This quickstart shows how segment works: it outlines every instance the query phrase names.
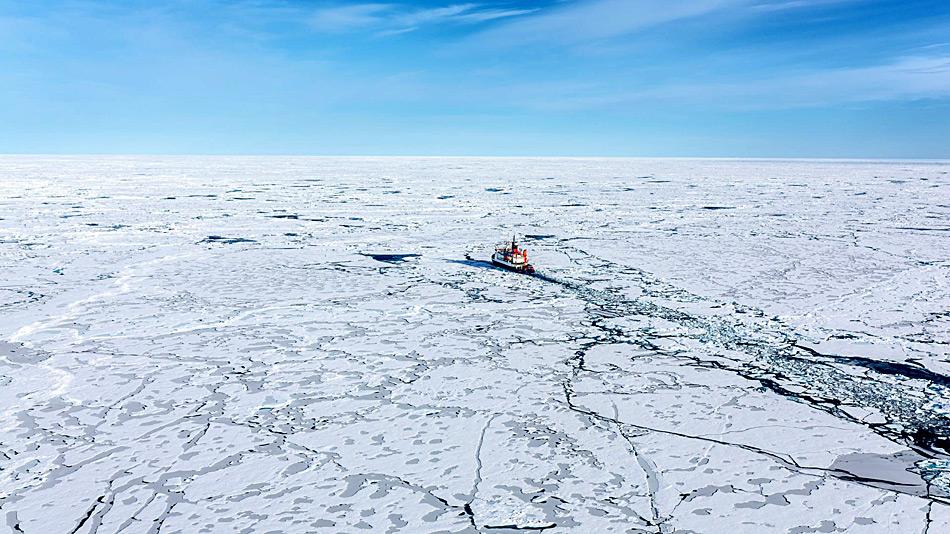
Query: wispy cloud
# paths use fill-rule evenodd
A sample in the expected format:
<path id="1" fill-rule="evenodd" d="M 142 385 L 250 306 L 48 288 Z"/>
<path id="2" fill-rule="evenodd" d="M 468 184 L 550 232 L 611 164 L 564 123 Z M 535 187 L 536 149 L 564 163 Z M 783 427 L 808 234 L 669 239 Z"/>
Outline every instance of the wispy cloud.
<path id="1" fill-rule="evenodd" d="M 393 8 L 391 4 L 373 3 L 335 6 L 317 10 L 315 14 L 309 19 L 309 25 L 316 30 L 331 32 L 345 32 L 377 25 L 384 21 Z"/>
<path id="2" fill-rule="evenodd" d="M 684 0 L 673 2 L 666 0 L 587 0 L 579 2 L 565 4 L 561 7 L 543 11 L 485 31 L 475 39 L 480 42 L 504 46 L 544 42 L 569 44 L 615 37 L 673 21 L 701 16 L 726 8 L 749 3 L 749 0 Z"/>
<path id="3" fill-rule="evenodd" d="M 313 14 L 309 22 L 310 27 L 318 31 L 332 33 L 343 33 L 359 31 L 369 31 L 381 35 L 394 35 L 414 31 L 422 27 L 443 24 L 471 24 L 519 16 L 535 12 L 535 9 L 512 9 L 500 8 L 478 3 L 462 3 L 430 8 L 413 8 L 402 4 L 390 3 L 365 3 L 350 5 L 335 5 L 318 9 Z"/>
<path id="4" fill-rule="evenodd" d="M 766 12 L 774 12 L 798 9 L 819 8 L 830 7 L 842 4 L 855 3 L 861 0 L 773 0 L 758 3 L 751 6 L 756 10 Z"/>
<path id="5" fill-rule="evenodd" d="M 645 106 L 670 106 L 739 111 L 823 107 L 876 102 L 950 99 L 950 55 L 906 56 L 872 66 L 817 69 L 787 73 L 764 78 L 751 77 L 740 81 L 694 80 L 687 83 L 658 84 L 628 90 L 618 89 L 618 83 L 570 84 L 550 84 L 510 87 L 505 91 L 515 99 L 514 104 L 549 112 L 557 111 L 641 109 Z"/>
<path id="6" fill-rule="evenodd" d="M 663 89 L 664 99 L 679 95 L 685 99 L 692 97 L 694 101 L 720 105 L 726 108 L 786 108 L 821 107 L 872 102 L 950 99 L 950 55 L 939 55 L 923 55 L 899 57 L 887 62 L 869 66 L 817 69 L 801 72 L 791 72 L 768 79 L 750 79 L 742 83 L 699 84 Z M 654 96 L 661 96 L 659 91 Z"/>

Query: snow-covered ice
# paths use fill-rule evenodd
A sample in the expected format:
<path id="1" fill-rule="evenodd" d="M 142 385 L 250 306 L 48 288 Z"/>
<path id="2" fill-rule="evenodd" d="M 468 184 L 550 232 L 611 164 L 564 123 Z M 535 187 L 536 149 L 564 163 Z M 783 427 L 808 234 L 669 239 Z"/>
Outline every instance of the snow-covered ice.
<path id="1" fill-rule="evenodd" d="M 503 531 L 698 533 L 950 533 L 950 163 L 931 162 L 737 161 L 715 160 L 209 157 L 6 157 L 0 161 L 0 529 L 12 532 L 450 532 Z M 495 241 L 521 233 L 539 272 L 535 278 L 495 269 L 486 263 Z"/>

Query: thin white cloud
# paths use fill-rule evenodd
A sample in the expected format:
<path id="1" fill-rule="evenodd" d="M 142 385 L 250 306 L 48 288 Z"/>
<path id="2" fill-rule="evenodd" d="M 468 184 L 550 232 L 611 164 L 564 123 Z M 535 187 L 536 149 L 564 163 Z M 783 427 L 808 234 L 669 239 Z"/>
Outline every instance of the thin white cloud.
<path id="1" fill-rule="evenodd" d="M 675 2 L 664 0 L 586 0 L 543 11 L 482 32 L 474 39 L 480 43 L 505 46 L 541 42 L 570 44 L 615 37 L 673 21 L 704 15 L 727 8 L 748 4 L 751 0 L 682 0 Z"/>
<path id="2" fill-rule="evenodd" d="M 950 55 L 902 56 L 889 62 L 870 66 L 792 72 L 767 78 L 753 78 L 737 81 L 694 80 L 688 83 L 676 83 L 656 85 L 627 90 L 617 90 L 616 84 L 573 85 L 508 88 L 521 105 L 546 111 L 597 109 L 632 109 L 659 104 L 683 107 L 697 106 L 704 109 L 735 110 L 784 109 L 824 107 L 873 102 L 950 99 Z"/>
<path id="3" fill-rule="evenodd" d="M 907 100 L 918 99 L 945 98 L 950 97 L 950 54 L 936 56 L 912 56 L 900 58 L 888 64 L 866 67 L 832 70 L 798 77 L 792 87 L 800 89 L 802 103 L 841 101 Z"/>
<path id="4" fill-rule="evenodd" d="M 425 24 L 449 20 L 478 8 L 478 4 L 468 3 L 463 4 L 457 4 L 441 7 L 415 10 L 397 14 L 392 18 L 392 22 L 397 25 L 404 26 L 417 26 Z"/>
<path id="5" fill-rule="evenodd" d="M 539 11 L 536 9 L 487 9 L 460 14 L 454 18 L 457 20 L 467 22 L 482 22 L 530 14 Z"/>
<path id="6" fill-rule="evenodd" d="M 787 74 L 769 79 L 750 80 L 743 83 L 685 86 L 673 91 L 687 97 L 691 95 L 700 101 L 740 108 L 787 108 L 832 106 L 852 103 L 894 101 L 906 101 L 950 98 L 950 55 L 932 55 L 928 56 L 908 56 L 896 58 L 889 62 L 871 66 L 825 69 Z"/>
<path id="7" fill-rule="evenodd" d="M 736 17 L 753 16 L 781 16 L 787 11 L 825 8 L 841 4 L 858 3 L 866 0 L 605 0 L 578 0 L 547 9 L 490 28 L 467 41 L 475 44 L 501 47 L 536 44 L 553 45 L 572 45 L 600 43 L 613 38 L 635 34 L 661 25 L 706 17 L 715 25 L 714 15 L 723 15 L 734 23 Z"/>
<path id="8" fill-rule="evenodd" d="M 471 24 L 525 15 L 537 11 L 533 9 L 499 9 L 476 3 L 461 3 L 429 8 L 410 8 L 404 5 L 392 3 L 364 3 L 351 5 L 338 5 L 317 9 L 310 19 L 310 27 L 321 32 L 340 33 L 359 31 L 371 31 L 380 36 L 395 35 L 411 32 L 423 27 L 441 24 Z"/>
<path id="9" fill-rule="evenodd" d="M 770 1 L 756 4 L 751 7 L 756 10 L 766 12 L 773 12 L 800 9 L 821 8 L 841 4 L 857 2 L 861 0 L 781 0 L 777 1 Z"/>
<path id="10" fill-rule="evenodd" d="M 345 32 L 372 26 L 379 24 L 393 8 L 391 4 L 373 3 L 364 4 L 336 6 L 319 9 L 311 17 L 309 24 L 313 29 L 328 32 Z"/>

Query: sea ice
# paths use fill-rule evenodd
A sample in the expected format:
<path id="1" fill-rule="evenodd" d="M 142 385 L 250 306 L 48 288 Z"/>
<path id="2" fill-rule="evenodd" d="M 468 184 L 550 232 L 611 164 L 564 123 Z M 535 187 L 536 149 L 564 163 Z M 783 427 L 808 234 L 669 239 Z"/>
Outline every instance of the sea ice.
<path id="1" fill-rule="evenodd" d="M 0 524 L 10 532 L 474 532 L 486 529 L 666 533 L 945 532 L 950 524 L 950 276 L 950 164 L 937 162 L 771 161 L 592 159 L 173 157 L 3 157 L 0 163 Z M 500 271 L 486 263 L 495 242 L 518 232 L 540 272 L 532 277 Z"/>

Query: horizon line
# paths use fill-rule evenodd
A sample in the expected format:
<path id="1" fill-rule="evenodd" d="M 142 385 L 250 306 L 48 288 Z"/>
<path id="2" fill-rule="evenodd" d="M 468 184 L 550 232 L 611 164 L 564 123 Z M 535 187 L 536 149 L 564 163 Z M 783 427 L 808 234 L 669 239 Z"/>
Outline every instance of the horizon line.
<path id="1" fill-rule="evenodd" d="M 695 160 L 718 161 L 791 161 L 814 162 L 877 162 L 950 163 L 950 158 L 903 157 L 828 157 L 794 156 L 672 156 L 616 155 L 466 155 L 462 154 L 442 155 L 398 154 L 320 154 L 298 153 L 149 153 L 91 152 L 87 153 L 71 152 L 56 153 L 36 152 L 15 153 L 0 152 L 0 158 L 19 157 L 194 157 L 226 157 L 293 158 L 354 159 L 358 158 L 401 159 L 534 159 L 542 160 L 568 159 L 619 159 L 642 160 Z"/>

